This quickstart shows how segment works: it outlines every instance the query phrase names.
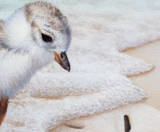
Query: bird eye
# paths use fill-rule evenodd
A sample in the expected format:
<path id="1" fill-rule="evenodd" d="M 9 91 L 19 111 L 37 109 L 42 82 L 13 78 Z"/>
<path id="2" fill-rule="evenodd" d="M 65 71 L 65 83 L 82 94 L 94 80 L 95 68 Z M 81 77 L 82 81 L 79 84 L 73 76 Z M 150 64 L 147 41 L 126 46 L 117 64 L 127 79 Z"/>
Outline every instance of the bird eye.
<path id="1" fill-rule="evenodd" d="M 53 42 L 53 41 L 52 37 L 49 36 L 45 34 L 41 33 L 42 39 L 44 42 Z"/>

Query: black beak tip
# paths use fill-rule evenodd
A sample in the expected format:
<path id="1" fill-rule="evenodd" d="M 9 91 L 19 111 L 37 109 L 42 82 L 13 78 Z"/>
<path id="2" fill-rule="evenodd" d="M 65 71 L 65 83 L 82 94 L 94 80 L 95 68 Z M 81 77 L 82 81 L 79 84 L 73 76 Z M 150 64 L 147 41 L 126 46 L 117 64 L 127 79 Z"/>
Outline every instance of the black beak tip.
<path id="1" fill-rule="evenodd" d="M 70 72 L 71 68 L 70 66 L 66 66 L 61 63 L 61 67 L 69 72 Z"/>
<path id="2" fill-rule="evenodd" d="M 68 66 L 67 71 L 70 72 L 70 67 L 69 68 Z"/>

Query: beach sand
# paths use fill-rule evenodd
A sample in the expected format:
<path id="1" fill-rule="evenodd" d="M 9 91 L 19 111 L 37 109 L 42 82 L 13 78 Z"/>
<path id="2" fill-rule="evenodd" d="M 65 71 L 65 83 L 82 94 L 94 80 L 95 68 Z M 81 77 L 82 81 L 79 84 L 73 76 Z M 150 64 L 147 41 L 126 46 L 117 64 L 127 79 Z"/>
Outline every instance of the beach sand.
<path id="1" fill-rule="evenodd" d="M 132 56 L 143 60 L 154 65 L 155 67 L 154 69 L 147 73 L 142 74 L 135 76 L 131 76 L 130 78 L 134 84 L 139 86 L 149 93 L 149 98 L 143 101 L 142 102 L 151 106 L 152 106 L 157 109 L 160 110 L 160 41 L 155 41 L 144 45 L 138 48 L 127 50 L 125 53 Z"/>

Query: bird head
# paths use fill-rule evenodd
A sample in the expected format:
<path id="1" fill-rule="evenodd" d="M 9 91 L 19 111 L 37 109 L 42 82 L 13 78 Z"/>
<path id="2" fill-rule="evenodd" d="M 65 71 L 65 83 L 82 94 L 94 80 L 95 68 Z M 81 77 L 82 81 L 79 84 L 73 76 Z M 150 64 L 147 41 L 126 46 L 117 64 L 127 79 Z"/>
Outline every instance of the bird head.
<path id="1" fill-rule="evenodd" d="M 70 71 L 70 64 L 67 55 L 67 51 L 70 45 L 71 41 L 71 33 L 69 25 L 67 19 L 61 12 L 58 8 L 46 2 L 35 2 L 26 5 L 15 12 L 5 23 L 5 28 L 6 28 L 5 32 L 7 37 L 5 38 L 9 38 L 7 43 L 4 43 L 2 46 L 7 48 L 11 50 L 15 49 L 18 51 L 25 51 L 29 50 L 34 47 L 37 47 L 51 53 L 55 56 L 55 61 L 61 65 L 61 67 L 68 71 Z"/>

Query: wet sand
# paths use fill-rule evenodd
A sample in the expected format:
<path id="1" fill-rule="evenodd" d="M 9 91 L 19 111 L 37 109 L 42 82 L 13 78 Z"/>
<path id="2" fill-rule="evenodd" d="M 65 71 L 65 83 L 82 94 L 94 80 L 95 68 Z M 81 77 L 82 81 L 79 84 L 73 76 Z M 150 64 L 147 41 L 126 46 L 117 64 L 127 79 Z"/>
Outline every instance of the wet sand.
<path id="1" fill-rule="evenodd" d="M 155 67 L 154 69 L 149 72 L 142 74 L 129 77 L 132 80 L 133 84 L 140 86 L 143 89 L 149 93 L 149 95 L 148 99 L 141 101 L 148 105 L 152 106 L 157 109 L 160 110 L 160 42 L 159 40 L 157 41 L 151 42 L 147 44 L 140 47 L 134 49 L 130 49 L 124 52 L 125 53 L 134 57 L 138 58 L 154 65 Z"/>

